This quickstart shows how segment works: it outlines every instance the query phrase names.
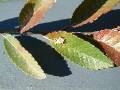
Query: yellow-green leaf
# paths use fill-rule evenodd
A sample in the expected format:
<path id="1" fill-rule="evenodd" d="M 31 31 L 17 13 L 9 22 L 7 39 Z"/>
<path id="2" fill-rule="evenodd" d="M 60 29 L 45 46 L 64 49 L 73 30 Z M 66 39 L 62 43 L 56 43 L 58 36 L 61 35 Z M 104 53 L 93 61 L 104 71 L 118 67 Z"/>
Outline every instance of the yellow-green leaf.
<path id="1" fill-rule="evenodd" d="M 4 38 L 4 44 L 5 50 L 11 59 L 14 64 L 16 64 L 17 67 L 27 74 L 29 74 L 29 75 L 34 77 L 35 78 L 40 79 L 44 79 L 46 76 L 44 72 L 38 64 L 30 53 L 23 48 L 18 40 L 9 34 L 2 34 L 2 35 Z"/>
<path id="2" fill-rule="evenodd" d="M 80 4 L 73 14 L 71 22 L 72 20 L 72 24 L 76 24 L 75 25 L 74 27 L 78 27 L 88 23 L 92 23 L 94 21 L 98 19 L 96 18 L 98 18 L 103 14 L 107 13 L 108 12 L 115 6 L 120 2 L 120 0 L 85 0 L 81 3 L 83 4 Z"/>
<path id="3" fill-rule="evenodd" d="M 97 70 L 111 67 L 115 67 L 114 66 L 112 62 L 112 60 L 111 60 L 104 55 L 100 50 L 93 45 L 86 41 L 70 33 L 64 32 L 53 32 L 55 33 L 50 33 L 47 35 L 51 42 L 52 47 L 64 57 L 69 59 L 71 61 L 81 66 L 82 67 L 87 68 L 91 70 Z"/>
<path id="4" fill-rule="evenodd" d="M 39 23 L 39 21 L 41 21 L 46 13 L 51 6 L 52 8 L 53 3 L 54 5 L 55 0 L 27 0 L 27 2 L 24 7 L 21 11 L 20 15 L 19 16 L 19 20 L 22 26 L 21 29 L 20 33 L 21 32 L 22 33 L 29 30 L 29 29 L 33 27 Z"/>

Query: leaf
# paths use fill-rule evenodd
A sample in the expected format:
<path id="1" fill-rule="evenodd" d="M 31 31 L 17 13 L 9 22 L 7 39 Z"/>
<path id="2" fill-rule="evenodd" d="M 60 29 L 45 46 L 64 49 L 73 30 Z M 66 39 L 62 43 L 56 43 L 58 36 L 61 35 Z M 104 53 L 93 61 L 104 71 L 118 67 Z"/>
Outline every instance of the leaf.
<path id="1" fill-rule="evenodd" d="M 101 69 L 112 67 L 114 66 L 111 60 L 104 55 L 101 51 L 94 46 L 88 42 L 83 40 L 84 39 L 79 38 L 76 36 L 70 33 L 64 32 L 53 32 L 55 33 L 50 33 L 47 35 L 51 42 L 52 47 L 64 57 L 69 59 L 73 62 L 80 65 L 82 67 L 87 68 L 92 70 L 96 70 Z"/>
<path id="2" fill-rule="evenodd" d="M 29 30 L 29 29 L 33 27 L 39 23 L 39 21 L 41 21 L 46 13 L 51 6 L 52 8 L 52 6 L 55 1 L 56 0 L 27 0 L 27 2 L 24 7 L 21 11 L 21 12 L 19 16 L 19 20 L 22 26 L 22 28 L 20 32 L 22 33 Z"/>
<path id="3" fill-rule="evenodd" d="M 101 47 L 106 53 L 113 61 L 117 66 L 120 66 L 120 31 L 117 31 L 116 27 L 115 29 L 110 30 L 108 29 L 99 31 L 94 33 L 94 35 L 93 35 L 95 40 L 98 42 Z"/>
<path id="4" fill-rule="evenodd" d="M 29 75 L 34 77 L 35 78 L 40 79 L 44 79 L 46 76 L 42 69 L 41 68 L 35 60 L 30 53 L 23 48 L 18 40 L 9 34 L 5 34 L 3 35 L 2 33 L 2 35 L 4 38 L 4 45 L 6 52 L 9 56 L 14 64 L 16 64 L 17 67 L 27 74 L 29 74 Z"/>
<path id="5" fill-rule="evenodd" d="M 71 23 L 76 25 L 74 26 L 72 27 L 78 27 L 88 23 L 91 23 L 96 20 L 102 15 L 108 12 L 115 6 L 120 2 L 120 0 L 85 0 L 81 3 L 83 4 L 80 4 L 73 14 L 71 22 L 73 22 Z"/>

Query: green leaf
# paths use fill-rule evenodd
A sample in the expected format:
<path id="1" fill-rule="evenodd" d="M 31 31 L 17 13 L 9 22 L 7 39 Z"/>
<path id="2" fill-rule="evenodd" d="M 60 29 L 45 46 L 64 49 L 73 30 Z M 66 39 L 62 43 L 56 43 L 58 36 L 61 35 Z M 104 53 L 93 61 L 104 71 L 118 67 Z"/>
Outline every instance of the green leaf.
<path id="1" fill-rule="evenodd" d="M 55 2 L 55 0 L 27 0 L 27 2 L 24 7 L 21 11 L 20 15 L 19 16 L 19 20 L 22 26 L 22 28 L 20 32 L 22 33 L 29 30 L 29 29 L 33 27 L 39 23 L 39 21 L 41 21 L 47 12 L 50 7 L 52 7 L 52 6 Z"/>
<path id="2" fill-rule="evenodd" d="M 17 67 L 27 74 L 29 74 L 29 75 L 34 77 L 35 78 L 40 79 L 44 79 L 46 76 L 44 72 L 35 60 L 30 53 L 23 48 L 18 40 L 9 34 L 2 34 L 2 35 L 4 38 L 4 46 L 7 53 L 11 59 L 14 64 L 16 64 Z"/>
<path id="3" fill-rule="evenodd" d="M 88 42 L 83 40 L 84 39 L 79 38 L 76 36 L 70 33 L 64 32 L 53 32 L 55 33 L 50 33 L 46 36 L 50 39 L 52 47 L 64 57 L 70 59 L 70 61 L 74 62 L 74 63 L 78 64 L 82 67 L 87 68 L 91 70 L 96 70 L 112 67 L 114 66 L 111 60 L 104 55 L 100 50 L 93 45 Z"/>
<path id="4" fill-rule="evenodd" d="M 83 4 L 80 4 L 73 14 L 71 22 L 73 22 L 71 23 L 76 25 L 73 27 L 78 27 L 88 23 L 92 23 L 95 19 L 96 20 L 102 15 L 108 12 L 115 6 L 120 2 L 120 0 L 85 0 L 81 3 Z"/>

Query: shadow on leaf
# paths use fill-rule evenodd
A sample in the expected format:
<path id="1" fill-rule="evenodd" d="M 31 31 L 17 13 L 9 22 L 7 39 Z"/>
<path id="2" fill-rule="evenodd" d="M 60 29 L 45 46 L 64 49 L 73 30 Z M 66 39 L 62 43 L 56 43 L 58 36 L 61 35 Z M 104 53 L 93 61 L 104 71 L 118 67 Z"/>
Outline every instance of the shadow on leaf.
<path id="1" fill-rule="evenodd" d="M 50 74 L 56 76 L 61 76 L 59 77 L 67 76 L 71 74 L 71 72 L 68 67 L 67 63 L 64 59 L 64 58 L 59 55 L 55 50 L 45 43 L 35 38 L 28 36 L 17 36 L 17 39 L 21 42 L 22 46 L 26 48 L 26 50 L 28 50 L 33 56 L 37 61 L 42 68 L 45 72 L 45 73 Z"/>

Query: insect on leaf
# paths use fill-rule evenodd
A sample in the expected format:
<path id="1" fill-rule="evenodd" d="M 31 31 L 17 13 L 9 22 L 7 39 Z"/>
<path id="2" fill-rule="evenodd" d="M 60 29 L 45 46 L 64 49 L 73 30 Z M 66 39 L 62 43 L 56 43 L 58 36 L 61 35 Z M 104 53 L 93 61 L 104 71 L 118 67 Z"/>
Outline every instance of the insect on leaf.
<path id="1" fill-rule="evenodd" d="M 21 11 L 20 16 L 19 14 L 19 19 L 21 26 L 21 31 L 20 32 L 22 33 L 29 30 L 31 28 L 38 24 L 43 18 L 46 13 L 51 6 L 52 8 L 52 6 L 55 2 L 57 0 L 27 0 L 27 2 L 24 7 Z"/>
<path id="2" fill-rule="evenodd" d="M 94 39 L 99 43 L 101 47 L 106 53 L 113 61 L 117 66 L 120 66 L 120 32 L 119 30 L 118 32 L 116 27 L 115 29 L 109 30 L 108 29 L 99 31 L 94 33 Z"/>
<path id="3" fill-rule="evenodd" d="M 80 4 L 73 14 L 73 15 L 71 20 L 72 24 L 76 24 L 72 27 L 78 27 L 88 23 L 91 23 L 96 20 L 102 15 L 108 12 L 115 6 L 120 2 L 120 0 L 85 0 L 81 3 L 83 4 Z"/>
<path id="4" fill-rule="evenodd" d="M 111 60 L 104 55 L 100 50 L 93 45 L 86 41 L 70 33 L 64 32 L 65 31 L 61 32 L 56 32 L 50 33 L 46 36 L 50 39 L 52 47 L 64 57 L 69 59 L 71 61 L 75 63 L 80 65 L 82 67 L 87 68 L 91 70 L 96 70 L 112 67 L 114 66 Z"/>
<path id="5" fill-rule="evenodd" d="M 4 45 L 6 53 L 8 54 L 14 64 L 16 64 L 17 67 L 21 70 L 27 74 L 29 74 L 29 75 L 34 77 L 35 78 L 40 79 L 44 79 L 46 76 L 44 72 L 35 60 L 30 53 L 23 48 L 18 40 L 9 34 L 2 34 L 2 35 L 4 38 Z"/>

